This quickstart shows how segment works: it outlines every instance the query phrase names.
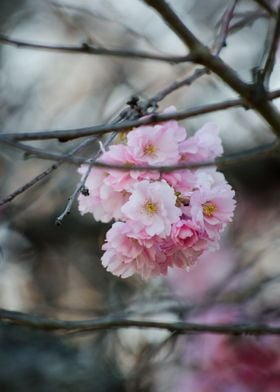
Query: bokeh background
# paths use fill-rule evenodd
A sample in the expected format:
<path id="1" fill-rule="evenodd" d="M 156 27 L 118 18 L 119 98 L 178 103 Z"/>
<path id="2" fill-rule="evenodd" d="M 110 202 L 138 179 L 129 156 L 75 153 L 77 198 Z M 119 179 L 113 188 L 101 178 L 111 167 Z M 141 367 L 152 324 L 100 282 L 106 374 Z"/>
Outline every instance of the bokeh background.
<path id="1" fill-rule="evenodd" d="M 0 307 L 70 320 L 96 317 L 110 313 L 137 318 L 171 321 L 179 320 L 220 323 L 229 322 L 279 324 L 280 232 L 279 178 L 280 162 L 278 156 L 270 156 L 257 161 L 249 161 L 224 172 L 236 192 L 237 207 L 234 221 L 225 234 L 219 251 L 201 259 L 188 273 L 172 271 L 168 276 L 147 282 L 134 278 L 123 280 L 112 276 L 100 265 L 101 247 L 108 226 L 95 222 L 91 216 L 80 217 L 76 204 L 59 228 L 54 223 L 79 180 L 76 166 L 64 164 L 45 180 L 0 208 Z M 3 324 L 0 328 L 0 391 L 145 391 L 240 392 L 259 391 L 278 392 L 280 388 L 280 347 L 278 338 L 191 336 L 180 336 L 156 330 L 127 330 L 59 336 Z M 0 131 L 5 132 L 78 128 L 109 121 L 119 113 L 132 95 L 149 98 L 173 81 L 181 79 L 193 71 L 194 66 L 189 64 L 172 65 L 158 62 L 43 51 L 0 45 Z M 66 1 L 26 0 L 0 0 L 0 32 L 11 37 L 33 42 L 76 44 L 87 42 L 110 48 L 127 48 L 176 55 L 185 54 L 185 47 L 154 12 L 138 0 L 103 1 L 93 0 Z M 247 81 L 252 80 L 252 70 L 260 63 L 273 22 L 254 0 L 239 0 L 232 23 L 233 27 L 221 56 Z M 226 153 L 270 142 L 273 138 L 266 124 L 252 111 L 237 108 L 203 116 L 183 122 L 190 135 L 209 119 L 219 125 Z M 178 0 L 171 2 L 173 7 L 205 44 L 211 45 L 215 39 L 222 16 L 229 2 L 224 0 Z M 38 159 L 2 144 L 0 148 L 0 199 L 5 197 L 48 167 L 52 162 Z M 207 74 L 194 83 L 171 94 L 160 105 L 161 109 L 174 104 L 178 110 L 236 97 L 234 93 L 215 76 Z M 66 152 L 79 142 L 60 143 L 53 141 L 29 143 L 52 152 Z M 280 88 L 280 70 L 277 58 L 270 88 Z M 85 156 L 91 156 L 99 146 L 94 144 L 84 152 Z M 240 29 L 243 19 L 252 15 L 248 22 Z"/>

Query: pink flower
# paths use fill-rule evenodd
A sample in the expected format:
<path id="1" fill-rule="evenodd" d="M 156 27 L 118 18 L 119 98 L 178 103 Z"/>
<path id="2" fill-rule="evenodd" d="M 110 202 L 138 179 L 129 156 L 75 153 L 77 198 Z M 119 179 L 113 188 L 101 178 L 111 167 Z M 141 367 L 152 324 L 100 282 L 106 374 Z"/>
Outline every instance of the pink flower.
<path id="1" fill-rule="evenodd" d="M 212 161 L 217 157 L 222 155 L 223 151 L 220 137 L 218 135 L 219 130 L 215 124 L 211 123 L 206 123 L 203 127 L 198 130 L 193 136 L 180 143 L 181 160 L 188 162 L 195 162 Z"/>
<path id="2" fill-rule="evenodd" d="M 129 169 L 130 166 L 139 165 L 139 163 L 134 159 L 129 151 L 127 146 L 123 144 L 111 145 L 108 151 L 104 152 L 100 160 L 101 161 L 108 164 L 119 166 L 127 165 L 128 169 L 126 170 L 111 169 L 107 169 L 107 175 L 104 180 L 106 184 L 114 190 L 119 192 L 124 191 L 130 192 L 136 182 L 146 179 L 156 180 L 160 178 L 160 173 L 155 171 L 141 170 L 142 171 L 130 170 Z"/>
<path id="3" fill-rule="evenodd" d="M 128 148 L 135 160 L 141 164 L 158 165 L 165 165 L 176 164 L 180 158 L 179 149 L 179 143 L 182 139 L 182 129 L 177 127 L 177 123 L 169 122 L 169 124 L 160 124 L 153 126 L 142 126 L 135 129 L 128 133 L 127 140 L 127 144 Z"/>
<path id="4" fill-rule="evenodd" d="M 162 175 L 162 179 L 164 179 L 169 185 L 173 187 L 178 195 L 180 194 L 186 197 L 186 196 L 190 196 L 191 193 L 196 184 L 196 178 L 194 174 L 189 170 L 181 170 L 179 171 L 173 171 L 169 173 L 163 173 Z"/>
<path id="5" fill-rule="evenodd" d="M 129 170 L 124 170 L 110 169 L 107 171 L 107 175 L 104 180 L 106 184 L 116 191 L 122 191 L 124 190 L 129 191 L 133 186 L 136 180 L 132 178 Z M 104 152 L 100 160 L 105 163 L 113 165 L 122 165 L 120 166 L 127 165 L 133 165 L 134 163 L 126 145 L 122 144 L 118 144 L 110 146 L 108 151 Z"/>
<path id="6" fill-rule="evenodd" d="M 226 224 L 232 220 L 233 214 L 235 207 L 234 192 L 224 179 L 223 184 L 219 175 L 219 177 L 219 183 L 210 187 L 208 182 L 206 186 L 196 190 L 192 194 L 190 198 L 190 205 L 188 209 L 192 220 L 203 230 L 205 230 L 210 239 L 216 239 L 219 237 L 219 233 L 223 230 Z"/>
<path id="7" fill-rule="evenodd" d="M 173 119 L 159 124 L 139 127 L 129 132 L 127 136 L 127 142 L 110 146 L 108 151 L 104 151 L 99 161 L 114 166 L 127 166 L 127 171 L 114 168 L 92 168 L 85 184 L 89 191 L 89 197 L 81 194 L 78 199 L 81 214 L 92 213 L 95 219 L 104 222 L 108 222 L 113 219 L 123 221 L 115 223 L 107 234 L 107 241 L 103 247 L 105 251 L 101 261 L 107 270 L 118 276 L 127 277 L 137 273 L 145 278 L 159 274 L 166 274 L 170 267 L 189 268 L 202 253 L 217 246 L 220 233 L 232 217 L 235 204 L 233 199 L 234 193 L 226 182 L 224 176 L 213 169 L 185 170 L 164 173 L 148 170 L 132 170 L 131 166 L 162 165 L 173 165 L 185 159 L 191 162 L 213 159 L 223 152 L 217 128 L 212 124 L 206 124 L 192 137 L 187 139 L 186 130 Z M 86 166 L 82 166 L 79 171 L 82 175 L 86 172 Z M 175 107 L 169 107 L 164 113 L 175 111 Z"/>
<path id="8" fill-rule="evenodd" d="M 177 142 L 181 142 L 186 139 L 187 135 L 186 129 L 179 124 L 176 120 L 169 120 L 160 124 L 163 128 L 167 129 L 171 129 L 173 133 L 174 137 L 177 141 Z M 164 109 L 162 113 L 165 114 L 169 114 L 176 113 L 176 107 L 174 106 L 169 106 L 168 108 Z"/>
<path id="9" fill-rule="evenodd" d="M 129 277 L 136 273 L 138 273 L 142 278 L 147 279 L 153 276 L 167 273 L 168 266 L 167 261 L 167 257 L 161 252 L 159 247 L 155 238 L 151 240 L 146 240 L 138 238 L 130 224 L 122 222 L 116 222 L 108 232 L 107 231 L 106 242 L 102 248 L 105 252 L 102 257 L 102 263 L 105 268 L 112 273 L 123 278 Z"/>
<path id="10" fill-rule="evenodd" d="M 132 222 L 134 227 L 137 232 L 142 231 L 149 237 L 156 235 L 161 237 L 165 237 L 169 235 L 171 231 L 171 225 L 177 221 L 181 213 L 180 209 L 176 205 L 176 198 L 174 190 L 165 181 L 160 181 L 150 182 L 145 180 L 136 184 L 132 193 L 127 203 L 122 206 L 121 210 L 126 220 Z"/>
<path id="11" fill-rule="evenodd" d="M 105 170 L 98 168 L 92 168 L 85 184 L 89 191 L 89 195 L 87 196 L 80 194 L 78 198 L 78 206 L 79 210 L 82 215 L 89 213 L 93 214 L 95 220 L 106 223 L 113 219 L 118 219 L 122 218 L 121 209 L 122 205 L 128 200 L 129 194 L 126 192 L 116 192 L 111 187 L 106 184 L 106 179 L 108 174 Z M 87 171 L 87 166 L 80 166 L 79 173 L 83 174 Z"/>
<path id="12" fill-rule="evenodd" d="M 184 219 L 181 219 L 173 225 L 172 226 L 171 237 L 174 243 L 180 247 L 184 248 L 193 246 L 198 242 L 199 238 L 199 227 L 189 219 L 188 220 Z"/>

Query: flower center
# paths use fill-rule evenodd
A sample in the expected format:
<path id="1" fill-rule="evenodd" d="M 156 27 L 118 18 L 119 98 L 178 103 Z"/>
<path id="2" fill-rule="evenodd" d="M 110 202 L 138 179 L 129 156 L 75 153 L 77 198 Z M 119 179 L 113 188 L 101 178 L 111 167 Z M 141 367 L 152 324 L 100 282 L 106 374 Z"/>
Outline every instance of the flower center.
<path id="1" fill-rule="evenodd" d="M 158 209 L 158 208 L 157 204 L 153 203 L 152 201 L 148 200 L 145 204 L 144 208 L 145 208 L 146 213 L 149 215 L 153 215 L 157 213 Z"/>
<path id="2" fill-rule="evenodd" d="M 202 205 L 203 209 L 203 214 L 208 217 L 212 217 L 214 213 L 217 209 L 216 205 L 214 203 L 210 202 L 207 202 Z"/>
<path id="3" fill-rule="evenodd" d="M 157 150 L 155 146 L 154 145 L 150 143 L 150 144 L 145 145 L 144 150 L 144 154 L 147 155 L 153 155 L 155 154 Z"/>

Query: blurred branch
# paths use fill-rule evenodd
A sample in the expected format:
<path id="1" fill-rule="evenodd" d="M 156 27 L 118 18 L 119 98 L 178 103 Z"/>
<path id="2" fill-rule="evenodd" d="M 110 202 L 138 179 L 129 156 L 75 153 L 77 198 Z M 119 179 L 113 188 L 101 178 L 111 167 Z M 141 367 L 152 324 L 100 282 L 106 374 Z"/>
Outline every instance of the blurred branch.
<path id="1" fill-rule="evenodd" d="M 220 30 L 216 42 L 216 46 L 217 48 L 215 52 L 217 56 L 218 55 L 219 55 L 223 47 L 226 46 L 226 40 L 229 32 L 230 26 L 231 21 L 233 17 L 235 8 L 237 4 L 238 0 L 232 0 L 229 6 L 226 10 L 222 18 Z"/>
<path id="2" fill-rule="evenodd" d="M 268 18 L 268 13 L 264 12 L 258 10 L 256 11 L 248 11 L 241 14 L 235 14 L 235 15 L 239 20 L 231 24 L 229 31 L 231 33 L 233 33 L 243 28 L 243 27 L 247 27 L 251 25 L 257 20 L 261 18 Z"/>
<path id="3" fill-rule="evenodd" d="M 11 141 L 7 140 L 0 140 L 0 143 L 2 143 L 11 147 L 25 152 L 25 160 L 26 158 L 30 159 L 36 157 L 40 157 L 41 159 L 55 161 L 63 163 L 78 164 L 86 163 L 84 162 L 88 159 L 85 158 L 79 157 L 74 157 L 72 153 L 66 154 L 61 154 L 53 152 L 47 151 L 44 149 L 34 147 L 18 142 Z"/>
<path id="4" fill-rule="evenodd" d="M 158 1 L 154 0 L 144 0 L 145 3 L 155 9 L 160 15 L 164 21 L 185 44 L 190 50 L 190 54 L 193 55 L 193 61 L 203 65 L 212 71 L 217 75 L 229 86 L 241 96 L 249 106 L 253 107 L 266 121 L 271 127 L 274 133 L 278 136 L 280 135 L 280 115 L 278 111 L 267 99 L 267 94 L 265 90 L 260 90 L 258 84 L 249 84 L 241 80 L 238 76 L 236 72 L 219 57 L 211 54 L 210 50 L 199 40 L 181 20 L 165 0 Z"/>
<path id="5" fill-rule="evenodd" d="M 155 54 L 142 51 L 138 51 L 121 49 L 109 49 L 97 46 L 86 42 L 79 45 L 58 45 L 42 44 L 30 42 L 25 41 L 17 39 L 13 39 L 2 34 L 0 34 L 0 43 L 4 44 L 18 47 L 23 48 L 44 50 L 60 52 L 61 53 L 70 53 L 94 55 L 103 56 L 109 56 L 126 58 L 142 60 L 152 60 L 171 63 L 174 64 L 193 61 L 192 55 L 176 56 Z"/>
<path id="6" fill-rule="evenodd" d="M 39 131 L 11 133 L 0 133 L 0 142 L 13 141 L 25 141 L 38 140 L 57 139 L 60 141 L 66 141 L 82 137 L 93 135 L 101 135 L 112 132 L 122 132 L 138 126 L 152 124 L 158 122 L 164 122 L 173 119 L 180 120 L 231 108 L 236 107 L 243 106 L 247 109 L 249 109 L 246 102 L 241 98 L 228 100 L 217 103 L 201 106 L 200 106 L 176 113 L 160 114 L 153 113 L 148 116 L 139 119 L 127 120 L 117 124 L 113 123 L 97 125 L 89 127 L 65 130 Z M 276 90 L 267 93 L 267 97 L 272 100 L 280 97 L 280 90 Z"/>
<path id="7" fill-rule="evenodd" d="M 266 61 L 263 69 L 261 72 L 262 80 L 266 88 L 267 87 L 268 87 L 270 77 L 272 73 L 275 64 L 275 60 L 279 43 L 280 31 L 280 6 L 277 13 L 277 17 L 273 34 L 270 47 L 268 53 Z"/>
<path id="8" fill-rule="evenodd" d="M 275 327 L 266 325 L 252 324 L 207 324 L 189 323 L 180 321 L 174 322 L 164 322 L 148 320 L 137 320 L 127 319 L 112 315 L 100 318 L 84 320 L 74 321 L 59 320 L 42 317 L 32 314 L 1 309 L 0 312 L 0 321 L 19 326 L 29 327 L 35 329 L 51 331 L 72 332 L 93 332 L 103 330 L 113 330 L 121 328 L 150 328 L 167 330 L 173 333 L 183 334 L 184 333 L 206 333 L 230 335 L 280 335 L 280 327 Z"/>
<path id="9" fill-rule="evenodd" d="M 73 204 L 80 193 L 83 192 L 87 195 L 89 195 L 89 191 L 85 188 L 85 184 L 90 173 L 92 167 L 98 158 L 102 153 L 101 149 L 99 149 L 93 158 L 86 160 L 86 163 L 88 166 L 86 171 L 77 185 L 74 191 L 70 196 L 67 203 L 65 208 L 61 214 L 57 217 L 56 221 L 56 225 L 61 225 L 63 220 L 70 212 Z M 112 142 L 116 135 L 114 132 L 109 139 L 104 143 L 104 147 L 107 147 Z"/>
<path id="10" fill-rule="evenodd" d="M 43 154 L 45 158 L 54 157 L 50 159 L 58 160 L 57 162 L 48 167 L 48 168 L 22 186 L 18 188 L 3 199 L 0 199 L 0 207 L 10 202 L 18 196 L 26 191 L 44 179 L 52 173 L 61 166 L 64 162 L 73 163 L 71 157 L 77 152 L 88 145 L 96 140 L 96 137 L 90 137 L 71 150 L 70 152 L 65 155 L 58 157 L 58 154 L 48 153 L 44 150 L 40 150 L 40 154 Z M 38 153 L 37 149 L 33 147 L 27 146 L 23 144 L 14 142 L 6 142 L 7 144 L 25 151 L 29 153 L 33 153 L 36 156 Z"/>
<path id="11" fill-rule="evenodd" d="M 222 156 L 213 161 L 209 161 L 189 163 L 184 163 L 176 165 L 160 166 L 145 165 L 140 166 L 129 164 L 124 165 L 108 164 L 104 162 L 96 161 L 98 153 L 94 158 L 82 158 L 73 156 L 69 157 L 66 155 L 61 155 L 54 153 L 47 153 L 43 150 L 32 147 L 33 155 L 41 159 L 53 160 L 57 160 L 58 158 L 65 163 L 69 163 L 79 165 L 83 164 L 89 167 L 97 167 L 106 169 L 126 171 L 148 171 L 171 172 L 176 170 L 195 169 L 203 167 L 215 166 L 220 169 L 223 169 L 230 166 L 239 165 L 250 160 L 254 160 L 263 158 L 277 152 L 279 148 L 279 142 L 277 141 L 266 144 Z M 18 143 L 11 143 L 11 145 L 20 148 L 20 146 L 29 149 L 29 146 Z M 84 179 L 78 188 L 83 188 L 85 181 Z M 0 200 L 0 206 L 5 203 Z"/>
<path id="12" fill-rule="evenodd" d="M 195 81 L 200 78 L 200 77 L 210 73 L 209 68 L 197 68 L 191 75 L 178 81 L 172 83 L 164 89 L 158 93 L 152 98 L 151 97 L 150 102 L 158 102 L 165 98 L 166 96 L 182 87 L 191 85 Z M 226 10 L 221 20 L 221 25 L 220 30 L 217 35 L 217 37 L 213 46 L 213 50 L 216 55 L 218 55 L 226 44 L 226 40 L 228 35 L 231 21 L 233 17 L 234 10 L 236 6 L 238 0 L 233 0 L 229 7 Z"/>
<path id="13" fill-rule="evenodd" d="M 173 82 L 153 96 L 149 101 L 152 105 L 154 103 L 156 104 L 162 100 L 168 95 L 182 87 L 191 85 L 191 84 L 202 76 L 211 73 L 205 68 L 197 68 L 191 75 L 180 80 L 176 81 Z"/>
<path id="14" fill-rule="evenodd" d="M 107 147 L 112 143 L 118 133 L 113 132 L 103 145 L 102 145 L 94 156 L 94 157 L 87 160 L 86 163 L 88 166 L 86 170 L 78 184 L 77 184 L 75 189 L 68 199 L 66 206 L 62 213 L 57 217 L 56 221 L 56 225 L 61 225 L 63 220 L 70 212 L 73 204 L 81 192 L 88 196 L 89 192 L 85 185 L 85 184 L 93 166 L 98 158 L 102 155 L 102 147 L 105 149 Z M 112 123 L 113 124 L 121 123 L 127 119 L 132 119 L 140 117 L 140 112 L 144 111 L 145 114 L 148 107 L 144 108 L 141 106 L 141 102 L 138 102 L 138 98 L 135 102 L 135 99 L 132 99 L 126 103 L 131 107 L 122 111 Z"/>
<path id="15" fill-rule="evenodd" d="M 155 166 L 117 165 L 107 164 L 103 162 L 95 162 L 93 166 L 97 167 L 127 171 L 127 170 L 146 171 L 146 170 L 164 172 L 171 172 L 176 170 L 196 169 L 204 167 L 216 166 L 219 169 L 223 169 L 229 166 L 238 165 L 242 164 L 247 161 L 252 160 L 259 159 L 269 155 L 279 149 L 279 141 L 275 142 L 245 150 L 230 154 L 224 156 L 213 161 L 198 162 L 192 163 L 184 163 L 176 165 L 160 166 Z"/>
<path id="16" fill-rule="evenodd" d="M 159 48 L 154 44 L 145 36 L 132 28 L 123 21 L 119 15 L 116 16 L 116 9 L 113 10 L 114 14 L 114 18 L 111 18 L 100 13 L 95 10 L 93 11 L 88 8 L 84 8 L 80 6 L 63 3 L 61 4 L 55 1 L 50 2 L 54 7 L 62 12 L 68 11 L 75 13 L 75 15 L 79 14 L 84 17 L 90 17 L 90 21 L 94 18 L 99 21 L 102 20 L 106 23 L 106 22 L 117 25 L 125 30 L 125 32 L 138 39 L 145 41 L 150 47 L 159 51 Z M 94 20 L 93 23 L 94 25 Z"/>
<path id="17" fill-rule="evenodd" d="M 276 13 L 273 8 L 267 1 L 268 0 L 254 0 L 255 2 L 269 14 L 272 16 L 276 16 Z"/>

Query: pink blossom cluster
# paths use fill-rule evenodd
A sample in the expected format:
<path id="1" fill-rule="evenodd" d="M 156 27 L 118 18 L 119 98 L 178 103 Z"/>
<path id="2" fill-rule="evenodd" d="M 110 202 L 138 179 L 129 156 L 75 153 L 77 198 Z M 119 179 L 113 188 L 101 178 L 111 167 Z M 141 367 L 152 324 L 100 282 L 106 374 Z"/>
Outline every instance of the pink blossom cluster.
<path id="1" fill-rule="evenodd" d="M 149 166 L 169 166 L 213 160 L 222 155 L 223 150 L 217 127 L 211 123 L 207 123 L 192 136 L 188 137 L 185 129 L 174 120 L 154 125 L 141 126 L 130 131 L 123 142 L 109 147 L 98 160 L 109 165 L 127 165 L 128 171 L 108 168 L 92 168 L 85 185 L 89 191 L 89 196 L 79 195 L 79 209 L 81 214 L 92 213 L 95 219 L 103 222 L 116 221 L 107 233 L 102 260 L 103 266 L 113 274 L 125 278 L 137 273 L 144 279 L 161 274 L 165 275 L 170 267 L 189 268 L 202 253 L 217 248 L 220 235 L 227 223 L 231 221 L 235 206 L 234 193 L 222 174 L 213 168 L 190 170 L 183 169 L 166 172 L 144 169 Z M 128 170 L 134 166 L 142 166 L 143 170 Z M 82 165 L 79 170 L 81 175 L 88 169 Z"/>

